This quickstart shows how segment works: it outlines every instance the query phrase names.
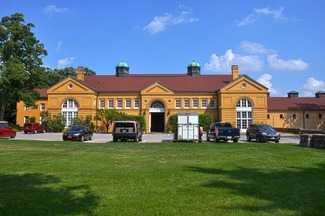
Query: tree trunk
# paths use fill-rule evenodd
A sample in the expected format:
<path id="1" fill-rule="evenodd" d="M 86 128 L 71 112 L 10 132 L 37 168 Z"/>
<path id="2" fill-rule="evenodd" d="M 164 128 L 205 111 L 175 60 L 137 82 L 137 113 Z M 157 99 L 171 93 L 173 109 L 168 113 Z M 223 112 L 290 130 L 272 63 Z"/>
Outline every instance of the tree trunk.
<path id="1" fill-rule="evenodd" d="M 5 112 L 6 109 L 6 105 L 5 104 L 1 104 L 0 107 L 0 120 L 4 120 Z"/>

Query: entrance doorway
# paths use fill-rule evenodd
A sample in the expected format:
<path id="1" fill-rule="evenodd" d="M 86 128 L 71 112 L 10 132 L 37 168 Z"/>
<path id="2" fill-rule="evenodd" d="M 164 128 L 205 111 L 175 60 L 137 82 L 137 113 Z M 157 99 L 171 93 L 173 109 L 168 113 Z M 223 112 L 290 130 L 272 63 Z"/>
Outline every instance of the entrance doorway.
<path id="1" fill-rule="evenodd" d="M 149 110 L 150 114 L 150 124 L 151 126 L 150 131 L 153 132 L 164 132 L 165 128 L 165 113 L 164 104 L 158 101 L 154 101 L 156 102 L 153 102 Z"/>
<path id="2" fill-rule="evenodd" d="M 151 113 L 151 132 L 164 132 L 164 113 Z"/>

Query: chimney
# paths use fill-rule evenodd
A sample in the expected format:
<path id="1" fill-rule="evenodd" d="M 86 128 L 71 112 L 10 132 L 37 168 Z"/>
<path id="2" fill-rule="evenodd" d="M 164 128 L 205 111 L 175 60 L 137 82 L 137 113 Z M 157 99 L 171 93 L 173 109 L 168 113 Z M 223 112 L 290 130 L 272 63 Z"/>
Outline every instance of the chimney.
<path id="1" fill-rule="evenodd" d="M 86 80 L 85 79 L 86 72 L 84 68 L 83 67 L 79 67 L 76 69 L 77 79 L 77 80 L 82 81 Z"/>
<path id="2" fill-rule="evenodd" d="M 239 76 L 239 74 L 240 74 L 238 65 L 233 65 L 231 66 L 232 76 L 232 80 L 236 80 Z"/>
<path id="3" fill-rule="evenodd" d="M 127 63 L 125 62 L 120 62 L 116 67 L 116 76 L 119 77 L 128 76 L 129 72 L 129 67 Z"/>
<path id="4" fill-rule="evenodd" d="M 299 97 L 299 93 L 296 91 L 291 91 L 289 92 L 288 93 L 288 98 L 298 98 Z"/>
<path id="5" fill-rule="evenodd" d="M 197 61 L 193 60 L 192 63 L 187 66 L 187 75 L 192 76 L 199 76 L 200 74 L 200 65 Z"/>
<path id="6" fill-rule="evenodd" d="M 319 91 L 315 93 L 315 97 L 318 98 L 325 98 L 325 91 Z"/>

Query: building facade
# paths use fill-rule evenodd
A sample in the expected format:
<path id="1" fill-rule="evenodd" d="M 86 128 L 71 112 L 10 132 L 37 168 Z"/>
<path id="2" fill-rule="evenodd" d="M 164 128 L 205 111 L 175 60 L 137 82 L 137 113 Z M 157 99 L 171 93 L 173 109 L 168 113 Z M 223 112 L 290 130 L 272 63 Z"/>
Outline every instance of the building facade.
<path id="1" fill-rule="evenodd" d="M 129 66 L 125 63 L 118 63 L 115 75 L 95 75 L 87 76 L 82 68 L 78 68 L 76 79 L 70 77 L 63 80 L 48 89 L 36 89 L 40 96 L 33 107 L 26 107 L 22 101 L 17 102 L 17 124 L 21 126 L 30 118 L 34 117 L 36 121 L 41 121 L 41 112 L 46 111 L 52 116 L 61 114 L 65 121 L 66 126 L 70 125 L 76 117 L 83 118 L 89 115 L 99 128 L 101 123 L 95 120 L 97 109 L 113 109 L 135 115 L 142 115 L 146 118 L 147 132 L 162 132 L 166 131 L 167 122 L 169 117 L 180 112 L 209 113 L 215 121 L 229 122 L 244 131 L 251 123 L 267 123 L 275 127 L 314 128 L 324 128 L 325 112 L 325 94 L 321 92 L 314 98 L 287 97 L 277 98 L 269 97 L 268 89 L 256 81 L 245 75 L 240 75 L 238 65 L 232 65 L 230 74 L 214 75 L 200 75 L 200 65 L 194 61 L 187 68 L 187 73 L 182 75 L 176 74 L 153 75 L 141 74 L 129 74 Z M 288 121 L 294 113 L 295 121 Z M 308 113 L 308 120 L 303 120 Z"/>

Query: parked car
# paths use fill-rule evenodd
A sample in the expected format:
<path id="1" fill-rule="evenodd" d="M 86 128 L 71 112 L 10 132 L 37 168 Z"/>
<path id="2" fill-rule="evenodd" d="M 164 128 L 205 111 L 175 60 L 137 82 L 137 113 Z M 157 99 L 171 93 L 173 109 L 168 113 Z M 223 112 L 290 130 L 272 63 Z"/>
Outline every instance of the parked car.
<path id="1" fill-rule="evenodd" d="M 113 123 L 113 129 L 112 133 L 113 137 L 113 141 L 116 142 L 120 140 L 134 140 L 135 142 L 142 141 L 142 136 L 143 134 L 140 123 L 136 121 L 116 121 L 114 122 Z"/>
<path id="2" fill-rule="evenodd" d="M 258 142 L 274 141 L 274 142 L 278 143 L 280 140 L 280 135 L 274 128 L 269 125 L 262 124 L 258 125 L 259 124 L 253 124 L 248 128 L 246 132 L 247 140 L 250 141 L 253 139 L 254 139 Z"/>
<path id="3" fill-rule="evenodd" d="M 74 125 L 70 127 L 63 133 L 63 139 L 64 141 L 68 140 L 79 141 L 84 142 L 82 141 L 92 140 L 93 133 L 92 132 L 88 127 L 80 125 Z"/>
<path id="4" fill-rule="evenodd" d="M 16 136 L 16 132 L 11 128 L 10 127 L 7 121 L 0 121 L 0 137 L 9 138 L 15 138 Z"/>
<path id="5" fill-rule="evenodd" d="M 208 132 L 207 133 L 207 141 L 211 141 L 210 140 L 217 142 L 221 140 L 226 141 L 231 140 L 234 142 L 238 142 L 238 141 L 240 137 L 240 129 L 232 127 L 231 123 L 227 123 L 217 122 L 212 124 L 211 124 Z"/>
<path id="6" fill-rule="evenodd" d="M 42 133 L 46 132 L 46 130 L 44 126 L 42 124 L 38 123 L 25 123 L 24 126 L 24 132 L 25 134 L 32 133 Z"/>

